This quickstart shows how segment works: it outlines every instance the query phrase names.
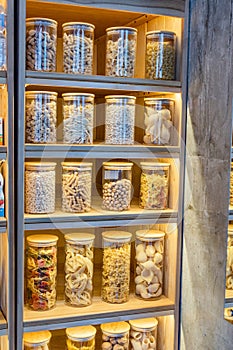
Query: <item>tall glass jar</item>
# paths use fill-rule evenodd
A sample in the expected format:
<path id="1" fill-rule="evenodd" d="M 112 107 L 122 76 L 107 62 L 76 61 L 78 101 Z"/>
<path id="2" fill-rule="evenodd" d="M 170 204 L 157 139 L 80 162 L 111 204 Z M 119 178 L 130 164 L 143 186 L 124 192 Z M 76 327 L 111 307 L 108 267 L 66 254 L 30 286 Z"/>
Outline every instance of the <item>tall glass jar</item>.
<path id="1" fill-rule="evenodd" d="M 130 27 L 112 27 L 106 29 L 107 38 L 106 55 L 106 76 L 129 77 L 134 77 L 134 72 L 136 60 L 137 31 L 137 29 Z"/>
<path id="2" fill-rule="evenodd" d="M 93 234 L 83 233 L 74 233 L 65 235 L 66 246 L 65 249 L 66 256 L 65 263 L 65 300 L 68 305 L 73 306 L 86 306 L 90 305 L 92 301 L 93 279 L 93 242 L 95 237 Z"/>
<path id="3" fill-rule="evenodd" d="M 85 93 L 62 93 L 63 101 L 63 139 L 65 143 L 74 144 L 93 144 L 93 131 L 94 109 L 94 94 Z"/>
<path id="4" fill-rule="evenodd" d="M 145 349 L 151 349 L 156 350 L 157 348 L 157 329 L 158 323 L 157 319 L 153 318 L 146 318 L 144 319 L 140 319 L 130 320 L 129 322 L 131 327 L 130 332 L 130 338 L 131 348 L 132 350 Z"/>
<path id="5" fill-rule="evenodd" d="M 142 171 L 141 175 L 140 190 L 140 207 L 146 209 L 168 209 L 169 180 L 169 168 L 171 164 L 167 163 L 142 162 L 140 164 Z"/>
<path id="6" fill-rule="evenodd" d="M 31 235 L 27 237 L 26 271 L 26 290 L 27 304 L 30 309 L 37 311 L 42 310 L 48 310 L 54 307 L 56 302 L 56 288 L 57 266 L 57 245 L 58 237 L 54 235 L 36 234 L 38 235 Z"/>
<path id="7" fill-rule="evenodd" d="M 146 78 L 151 79 L 175 80 L 176 50 L 176 37 L 175 33 L 167 31 L 152 31 L 152 32 L 146 32 Z"/>
<path id="8" fill-rule="evenodd" d="M 26 69 L 36 71 L 56 71 L 56 56 L 57 34 L 57 22 L 51 19 L 45 18 L 27 18 L 26 21 Z"/>
<path id="9" fill-rule="evenodd" d="M 130 327 L 128 323 L 123 321 L 121 322 L 116 322 L 101 324 L 102 336 L 102 345 L 101 349 L 104 350 L 112 350 L 116 349 L 123 350 L 128 350 L 129 348 L 129 333 Z"/>
<path id="10" fill-rule="evenodd" d="M 230 179 L 230 205 L 233 206 L 233 162 L 231 162 L 231 166 Z"/>
<path id="11" fill-rule="evenodd" d="M 71 74 L 80 74 L 89 75 L 93 74 L 93 59 L 94 37 L 94 30 L 95 26 L 89 23 L 77 22 L 70 22 L 62 24 L 63 30 L 63 72 Z"/>
<path id="12" fill-rule="evenodd" d="M 76 162 L 69 163 L 64 161 L 62 164 L 62 210 L 66 212 L 80 213 L 90 211 L 91 207 L 91 198 L 92 176 L 92 163 Z"/>
<path id="13" fill-rule="evenodd" d="M 135 103 L 136 97 L 132 96 L 118 95 L 105 96 L 106 101 L 105 122 L 105 144 L 134 144 L 134 136 L 135 114 Z"/>
<path id="14" fill-rule="evenodd" d="M 29 162 L 25 164 L 25 212 L 32 214 L 38 214 L 53 213 L 55 210 L 55 171 L 56 163 L 51 163 L 43 162 L 45 163 L 35 162 Z"/>
<path id="15" fill-rule="evenodd" d="M 66 340 L 67 346 L 67 350 L 74 350 L 78 349 L 83 350 L 95 350 L 95 340 L 96 328 L 93 326 L 89 325 L 87 326 L 81 326 L 69 328 L 66 329 L 67 341 Z"/>
<path id="16" fill-rule="evenodd" d="M 57 112 L 57 92 L 41 91 L 27 91 L 25 94 L 25 139 L 26 143 L 56 143 L 56 134 Z"/>
<path id="17" fill-rule="evenodd" d="M 6 22 L 6 17 L 7 17 L 5 5 L 1 4 L 0 5 L 0 70 L 6 70 L 6 66 L 7 48 L 7 41 Z"/>
<path id="18" fill-rule="evenodd" d="M 228 237 L 227 254 L 226 273 L 226 289 L 233 290 L 233 226 L 231 223 L 228 227 Z"/>
<path id="19" fill-rule="evenodd" d="M 103 208 L 108 210 L 121 211 L 130 209 L 131 195 L 131 189 L 132 169 L 133 163 L 127 162 L 103 162 L 103 173 L 102 177 L 103 187 Z"/>
<path id="20" fill-rule="evenodd" d="M 132 235 L 131 233 L 123 231 L 107 231 L 102 233 L 103 241 L 103 257 L 102 280 L 102 299 L 109 303 L 123 303 L 128 301 L 129 295 L 130 271 L 130 259 L 131 243 L 130 243 Z"/>
<path id="21" fill-rule="evenodd" d="M 23 349 L 26 350 L 49 350 L 50 348 L 49 344 L 51 337 L 51 332 L 47 331 L 40 331 L 36 332 L 24 333 L 23 338 Z"/>

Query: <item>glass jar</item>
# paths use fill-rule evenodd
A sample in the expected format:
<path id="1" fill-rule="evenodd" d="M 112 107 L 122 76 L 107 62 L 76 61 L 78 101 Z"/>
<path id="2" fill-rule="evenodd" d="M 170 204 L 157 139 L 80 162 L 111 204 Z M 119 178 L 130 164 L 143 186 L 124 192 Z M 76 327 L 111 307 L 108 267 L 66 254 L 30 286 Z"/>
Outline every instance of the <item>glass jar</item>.
<path id="1" fill-rule="evenodd" d="M 170 165 L 169 163 L 165 163 L 141 162 L 140 164 L 142 169 L 140 187 L 140 207 L 146 209 L 167 209 L 168 207 L 169 180 L 169 169 Z"/>
<path id="2" fill-rule="evenodd" d="M 48 350 L 50 349 L 49 344 L 51 337 L 51 332 L 47 331 L 40 331 L 36 332 L 24 333 L 23 340 L 23 342 L 24 350 Z"/>
<path id="3" fill-rule="evenodd" d="M 70 163 L 66 162 L 62 162 L 62 210 L 66 212 L 81 213 L 90 211 L 91 207 L 91 198 L 92 176 L 92 163 L 76 162 Z"/>
<path id="4" fill-rule="evenodd" d="M 230 179 L 230 205 L 233 206 L 233 162 L 231 162 L 231 166 Z"/>
<path id="5" fill-rule="evenodd" d="M 95 238 L 94 234 L 82 233 L 74 233 L 65 235 L 66 246 L 65 249 L 66 256 L 65 263 L 65 300 L 68 305 L 73 306 L 85 306 L 90 305 L 92 301 L 93 280 L 93 242 Z"/>
<path id="6" fill-rule="evenodd" d="M 121 322 L 116 322 L 101 324 L 102 336 L 102 345 L 101 349 L 104 350 L 112 350 L 116 349 L 123 350 L 128 350 L 129 348 L 129 333 L 130 327 L 128 323 L 123 321 Z"/>
<path id="7" fill-rule="evenodd" d="M 25 212 L 32 214 L 38 214 L 53 213 L 55 210 L 55 171 L 56 163 L 51 163 L 43 162 L 45 163 L 35 162 L 29 162 L 25 164 Z"/>
<path id="8" fill-rule="evenodd" d="M 62 24 L 63 30 L 63 72 L 71 74 L 80 74 L 89 75 L 93 74 L 93 59 L 94 37 L 94 30 L 95 26 L 89 23 L 77 22 L 70 22 Z"/>
<path id="9" fill-rule="evenodd" d="M 106 29 L 107 38 L 106 55 L 106 68 L 105 72 L 107 76 L 126 77 L 133 77 L 136 59 L 137 32 L 137 29 L 129 27 L 112 27 Z"/>
<path id="10" fill-rule="evenodd" d="M 131 233 L 123 231 L 107 231 L 102 233 L 103 241 L 103 257 L 102 280 L 102 298 L 105 302 L 114 303 L 123 303 L 128 301 L 129 295 L 130 271 L 130 259 L 131 243 L 130 243 L 132 235 Z"/>
<path id="11" fill-rule="evenodd" d="M 134 144 L 134 135 L 135 113 L 135 103 L 136 97 L 132 96 L 117 95 L 105 96 L 106 101 L 105 122 L 105 144 Z"/>
<path id="12" fill-rule="evenodd" d="M 56 56 L 57 34 L 57 22 L 51 19 L 43 18 L 27 18 L 26 21 L 26 69 L 36 71 L 51 71 L 51 72 L 56 70 Z"/>
<path id="13" fill-rule="evenodd" d="M 26 143 L 56 143 L 56 134 L 57 112 L 57 92 L 41 91 L 27 91 L 25 94 L 26 101 L 25 102 L 25 139 Z"/>
<path id="14" fill-rule="evenodd" d="M 27 304 L 30 309 L 37 311 L 41 311 L 48 310 L 54 307 L 56 302 L 56 288 L 57 266 L 57 245 L 58 237 L 54 235 L 36 234 L 38 235 L 31 235 L 27 237 L 26 271 L 26 290 Z"/>
<path id="15" fill-rule="evenodd" d="M 130 320 L 129 322 L 131 327 L 130 332 L 130 338 L 131 348 L 132 350 L 145 349 L 151 349 L 156 350 L 157 346 L 157 329 L 158 323 L 157 319 L 153 318 L 146 318 L 144 319 L 140 319 Z"/>
<path id="16" fill-rule="evenodd" d="M 96 328 L 90 325 L 86 326 L 81 326 L 69 328 L 66 329 L 67 341 L 66 340 L 67 346 L 67 350 L 74 350 L 78 349 L 83 350 L 95 350 L 95 340 Z"/>
<path id="17" fill-rule="evenodd" d="M 102 178 L 103 186 L 103 208 L 108 210 L 121 211 L 130 209 L 131 195 L 131 187 L 132 169 L 133 163 L 127 162 L 103 162 L 103 174 Z"/>
<path id="18" fill-rule="evenodd" d="M 145 76 L 149 79 L 175 80 L 175 75 L 176 53 L 176 34 L 172 32 L 166 31 L 154 31 L 146 33 L 146 71 Z"/>
<path id="19" fill-rule="evenodd" d="M 171 144 L 171 133 L 173 124 L 172 122 L 174 111 L 174 100 L 165 98 L 144 98 L 144 116 L 145 132 L 144 141 L 146 144 L 169 145 Z"/>
<path id="20" fill-rule="evenodd" d="M 228 237 L 227 254 L 226 273 L 226 289 L 233 290 L 233 225 L 231 224 L 229 224 L 228 229 Z"/>
<path id="21" fill-rule="evenodd" d="M 75 144 L 93 144 L 93 131 L 94 109 L 94 99 L 95 95 L 87 93 L 62 93 L 63 101 L 63 137 L 64 143 Z"/>
<path id="22" fill-rule="evenodd" d="M 6 57 L 7 45 L 7 41 L 6 34 L 0 32 L 0 71 L 6 70 Z"/>
<path id="23" fill-rule="evenodd" d="M 135 277 L 136 295 L 143 299 L 155 299 L 161 297 L 163 290 L 163 273 L 164 251 L 164 239 L 165 233 L 161 231 L 157 230 L 145 230 L 136 230 L 136 235 L 135 248 L 136 252 L 135 258 L 136 264 Z"/>

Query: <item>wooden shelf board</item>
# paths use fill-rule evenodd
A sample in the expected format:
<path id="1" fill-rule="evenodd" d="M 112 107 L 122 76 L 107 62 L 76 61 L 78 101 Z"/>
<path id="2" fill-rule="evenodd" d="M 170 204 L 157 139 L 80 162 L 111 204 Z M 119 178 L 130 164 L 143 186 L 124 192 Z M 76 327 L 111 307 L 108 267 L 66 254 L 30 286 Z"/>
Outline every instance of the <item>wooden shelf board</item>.
<path id="1" fill-rule="evenodd" d="M 1 146 L 0 144 L 0 159 L 6 159 L 7 155 L 7 147 L 5 146 Z"/>
<path id="2" fill-rule="evenodd" d="M 225 293 L 225 307 L 233 307 L 233 290 L 227 290 L 226 288 Z"/>
<path id="3" fill-rule="evenodd" d="M 0 85 L 6 84 L 7 82 L 7 72 L 5 71 L 0 71 Z"/>
<path id="4" fill-rule="evenodd" d="M 0 233 L 5 233 L 7 229 L 7 221 L 5 217 L 0 217 Z"/>
<path id="5" fill-rule="evenodd" d="M 0 312 L 0 336 L 6 335 L 7 333 L 7 324 L 6 320 L 3 315 L 1 311 Z"/>
<path id="6" fill-rule="evenodd" d="M 229 212 L 228 219 L 229 221 L 233 220 L 233 206 L 229 205 Z"/>

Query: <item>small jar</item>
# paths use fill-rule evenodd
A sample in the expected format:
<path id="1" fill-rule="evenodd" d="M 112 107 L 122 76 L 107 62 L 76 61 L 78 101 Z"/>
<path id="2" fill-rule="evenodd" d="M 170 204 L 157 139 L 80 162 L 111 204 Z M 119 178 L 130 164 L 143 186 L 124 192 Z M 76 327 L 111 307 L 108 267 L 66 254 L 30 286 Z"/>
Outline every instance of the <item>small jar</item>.
<path id="1" fill-rule="evenodd" d="M 91 197 L 92 175 L 92 163 L 76 162 L 69 163 L 67 162 L 62 162 L 62 210 L 66 212 L 81 213 L 90 211 L 91 207 Z"/>
<path id="2" fill-rule="evenodd" d="M 26 21 L 26 69 L 36 71 L 44 71 L 51 72 L 56 70 L 56 56 L 57 34 L 57 22 L 51 19 L 43 18 L 27 18 Z"/>
<path id="3" fill-rule="evenodd" d="M 130 338 L 131 348 L 132 350 L 145 349 L 151 349 L 156 350 L 157 346 L 157 329 L 158 323 L 157 319 L 153 318 L 146 318 L 144 319 L 140 319 L 130 320 L 129 322 L 131 327 L 130 330 Z"/>
<path id="4" fill-rule="evenodd" d="M 89 23 L 77 22 L 70 22 L 62 24 L 63 30 L 63 72 L 71 74 L 80 74 L 89 75 L 93 74 L 93 59 L 94 37 L 94 32 L 95 26 Z"/>
<path id="5" fill-rule="evenodd" d="M 175 75 L 176 53 L 176 37 L 175 33 L 167 31 L 154 31 L 146 33 L 146 72 L 145 74 L 148 79 L 174 80 L 175 80 Z"/>
<path id="6" fill-rule="evenodd" d="M 161 231 L 157 230 L 146 230 L 142 230 L 136 231 L 135 252 L 136 253 L 135 258 L 136 263 L 135 278 L 136 296 L 140 297 L 140 298 L 149 300 L 154 300 L 162 296 L 163 290 L 163 273 L 164 251 L 164 239 L 165 233 Z"/>
<path id="7" fill-rule="evenodd" d="M 169 180 L 169 168 L 171 164 L 167 163 L 142 162 L 140 164 L 142 169 L 140 187 L 140 207 L 144 209 L 167 209 L 168 207 Z"/>
<path id="8" fill-rule="evenodd" d="M 144 114 L 145 132 L 144 141 L 146 144 L 167 145 L 171 145 L 171 135 L 173 123 L 174 105 L 174 100 L 165 98 L 144 98 Z"/>
<path id="9" fill-rule="evenodd" d="M 103 162 L 103 173 L 102 177 L 103 187 L 103 208 L 108 210 L 121 211 L 130 209 L 131 195 L 131 189 L 132 169 L 133 163 L 127 162 Z"/>
<path id="10" fill-rule="evenodd" d="M 94 97 L 95 95 L 87 93 L 62 93 L 63 101 L 63 137 L 64 143 L 75 144 L 93 144 L 93 131 L 94 109 Z"/>
<path id="11" fill-rule="evenodd" d="M 130 243 L 132 235 L 131 233 L 123 231 L 107 231 L 102 233 L 103 241 L 103 257 L 102 280 L 102 298 L 105 302 L 112 303 L 123 303 L 128 301 L 129 295 L 130 271 L 130 259 L 131 243 Z"/>
<path id="12" fill-rule="evenodd" d="M 32 214 L 40 214 L 53 213 L 55 210 L 55 171 L 56 163 L 51 163 L 43 162 L 45 163 L 35 162 L 29 162 L 25 164 L 25 212 Z"/>
<path id="13" fill-rule="evenodd" d="M 226 289 L 231 290 L 233 290 L 233 226 L 231 223 L 228 227 L 228 237 L 227 254 L 226 273 Z"/>
<path id="14" fill-rule="evenodd" d="M 56 288 L 57 266 L 57 245 L 58 237 L 54 235 L 47 235 L 39 234 L 35 235 L 31 235 L 27 237 L 26 273 L 26 289 L 27 304 L 29 308 L 35 311 L 43 311 L 48 310 L 54 307 L 56 302 Z"/>
<path id="15" fill-rule="evenodd" d="M 73 306 L 86 306 L 90 305 L 92 301 L 93 279 L 93 242 L 95 237 L 93 234 L 83 233 L 74 233 L 65 235 L 65 239 L 66 243 L 65 250 L 66 255 L 65 264 L 65 300 L 68 305 Z"/>
<path id="16" fill-rule="evenodd" d="M 27 91 L 25 94 L 26 101 L 25 102 L 25 139 L 26 143 L 56 143 L 56 134 L 57 112 L 57 92 L 41 91 Z"/>
<path id="17" fill-rule="evenodd" d="M 134 77 L 134 72 L 136 60 L 137 31 L 137 29 L 129 27 L 112 27 L 106 29 L 107 38 L 106 55 L 106 70 L 105 72 L 107 76 L 126 77 Z"/>
<path id="18" fill-rule="evenodd" d="M 128 350 L 129 348 L 129 333 L 130 327 L 128 323 L 123 321 L 121 322 L 116 322 L 101 324 L 102 336 L 102 345 L 101 349 L 104 350 L 112 350 L 116 349 L 123 350 Z"/>
<path id="19" fill-rule="evenodd" d="M 24 350 L 48 350 L 50 349 L 49 344 L 51 337 L 51 332 L 47 331 L 40 331 L 36 332 L 24 333 L 23 340 L 23 342 Z"/>
<path id="20" fill-rule="evenodd" d="M 105 122 L 105 143 L 117 145 L 118 144 L 134 144 L 134 136 L 135 114 L 135 103 L 136 97 L 132 96 L 117 95 L 105 96 L 106 101 Z"/>
<path id="21" fill-rule="evenodd" d="M 78 349 L 83 350 L 95 350 L 95 342 L 96 328 L 93 326 L 89 325 L 87 326 L 81 326 L 69 328 L 66 329 L 67 341 L 66 340 L 67 346 L 67 350 L 74 350 Z"/>
<path id="22" fill-rule="evenodd" d="M 233 162 L 231 162 L 231 166 L 230 179 L 230 205 L 233 206 Z"/>

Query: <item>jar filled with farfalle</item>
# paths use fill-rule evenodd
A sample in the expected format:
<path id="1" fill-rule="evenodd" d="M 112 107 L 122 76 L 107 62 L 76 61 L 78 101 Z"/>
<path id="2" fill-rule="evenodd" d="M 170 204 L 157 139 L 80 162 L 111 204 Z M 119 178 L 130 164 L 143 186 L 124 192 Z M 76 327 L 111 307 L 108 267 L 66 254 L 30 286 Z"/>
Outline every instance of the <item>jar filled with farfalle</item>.
<path id="1" fill-rule="evenodd" d="M 66 341 L 67 346 L 67 350 L 74 350 L 78 349 L 83 350 L 95 350 L 95 342 L 96 328 L 93 326 L 89 325 L 87 326 L 81 326 L 69 328 L 66 329 L 67 340 Z"/>
<path id="2" fill-rule="evenodd" d="M 132 350 L 145 349 L 156 350 L 157 346 L 157 330 L 158 322 L 156 318 L 146 318 L 144 319 L 140 319 L 130 320 L 129 322 L 131 327 L 130 332 L 130 340 L 131 348 Z"/>
<path id="3" fill-rule="evenodd" d="M 23 350 L 50 350 L 49 341 L 50 343 L 51 336 L 51 332 L 47 331 L 32 332 L 28 333 L 24 333 L 23 340 Z"/>

